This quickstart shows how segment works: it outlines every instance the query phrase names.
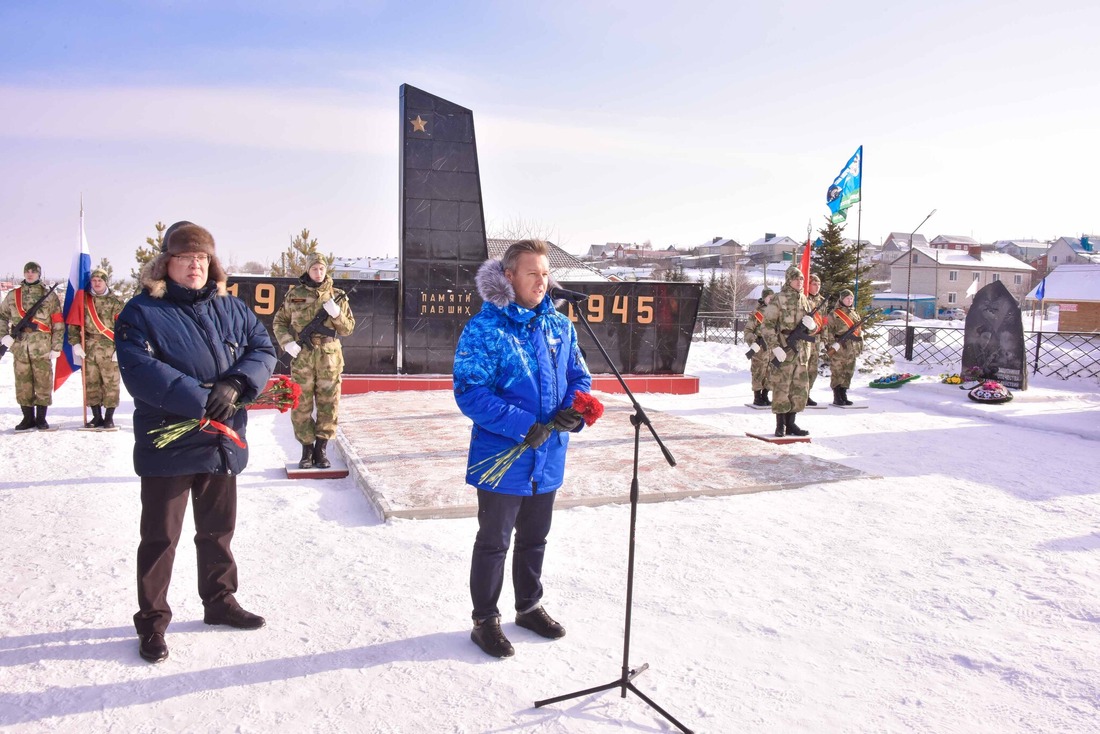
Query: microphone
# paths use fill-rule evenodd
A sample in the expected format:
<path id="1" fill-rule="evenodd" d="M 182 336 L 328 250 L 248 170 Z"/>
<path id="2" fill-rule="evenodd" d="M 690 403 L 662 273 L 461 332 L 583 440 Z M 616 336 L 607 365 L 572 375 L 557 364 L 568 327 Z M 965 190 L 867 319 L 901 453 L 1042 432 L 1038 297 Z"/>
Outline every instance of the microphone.
<path id="1" fill-rule="evenodd" d="M 558 287 L 554 287 L 549 290 L 550 297 L 555 300 L 563 300 L 575 303 L 583 302 L 589 298 L 588 294 L 568 290 Z"/>

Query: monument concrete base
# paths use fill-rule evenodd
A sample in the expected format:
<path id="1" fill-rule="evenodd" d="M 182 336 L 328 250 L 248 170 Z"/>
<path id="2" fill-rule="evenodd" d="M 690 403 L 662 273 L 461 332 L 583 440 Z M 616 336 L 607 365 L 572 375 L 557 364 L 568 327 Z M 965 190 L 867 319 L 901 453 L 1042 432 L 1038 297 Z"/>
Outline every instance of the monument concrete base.
<path id="1" fill-rule="evenodd" d="M 469 517 L 477 515 L 476 490 L 465 481 L 471 423 L 459 410 L 450 391 L 426 391 L 403 394 L 399 400 L 381 392 L 347 396 L 341 402 L 341 415 L 337 438 L 350 472 L 381 517 L 422 518 Z M 647 409 L 647 414 L 678 463 L 670 468 L 647 430 L 642 431 L 639 472 L 640 503 L 778 490 L 867 476 L 858 470 L 810 456 L 784 453 L 769 445 L 665 413 Z M 596 424 L 571 435 L 564 484 L 558 492 L 555 508 L 629 503 L 634 430 L 630 420 L 634 409 L 627 399 L 606 393 L 597 393 L 607 410 Z M 807 441 L 795 438 L 782 441 Z"/>

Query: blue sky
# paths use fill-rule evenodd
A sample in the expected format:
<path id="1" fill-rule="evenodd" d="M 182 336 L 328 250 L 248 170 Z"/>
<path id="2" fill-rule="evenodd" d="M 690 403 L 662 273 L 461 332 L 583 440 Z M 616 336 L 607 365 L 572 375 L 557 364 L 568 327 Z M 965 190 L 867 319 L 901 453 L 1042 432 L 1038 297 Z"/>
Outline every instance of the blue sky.
<path id="1" fill-rule="evenodd" d="M 687 246 L 721 235 L 748 242 L 770 231 L 801 238 L 808 224 L 823 225 L 825 189 L 860 143 L 865 149 L 862 237 L 878 241 L 891 230 L 908 231 L 935 207 L 923 234 L 964 234 L 983 240 L 1070 235 L 1100 230 L 1100 77 L 1095 33 L 1100 12 L 1088 2 L 1025 2 L 822 3 L 515 2 L 128 2 L 41 2 L 0 4 L 0 213 L 6 225 L 0 233 L 0 273 L 18 272 L 27 251 L 43 262 L 49 275 L 63 275 L 75 244 L 81 194 L 93 259 L 105 256 L 123 273 L 156 221 L 191 219 L 212 229 L 225 259 L 272 261 L 303 226 L 339 255 L 395 255 L 398 247 L 398 91 L 406 82 L 474 110 L 486 215 L 491 231 L 522 220 L 576 253 L 607 240 Z"/>

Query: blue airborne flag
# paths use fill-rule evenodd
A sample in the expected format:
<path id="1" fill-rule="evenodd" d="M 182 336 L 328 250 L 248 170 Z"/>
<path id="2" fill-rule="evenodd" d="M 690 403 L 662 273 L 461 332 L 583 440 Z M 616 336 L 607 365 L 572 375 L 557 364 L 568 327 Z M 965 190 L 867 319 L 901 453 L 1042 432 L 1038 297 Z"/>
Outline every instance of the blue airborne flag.
<path id="1" fill-rule="evenodd" d="M 860 201 L 862 169 L 862 146 L 860 146 L 841 172 L 834 180 L 828 189 L 826 201 L 831 213 L 830 219 L 834 224 L 846 221 L 846 210 L 854 204 Z"/>

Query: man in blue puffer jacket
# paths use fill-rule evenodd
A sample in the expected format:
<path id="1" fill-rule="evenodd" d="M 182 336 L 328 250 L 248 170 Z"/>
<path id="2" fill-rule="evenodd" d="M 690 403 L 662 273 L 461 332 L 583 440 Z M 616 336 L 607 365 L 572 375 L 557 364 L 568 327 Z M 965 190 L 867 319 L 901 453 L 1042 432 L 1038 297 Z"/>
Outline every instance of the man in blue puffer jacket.
<path id="1" fill-rule="evenodd" d="M 233 596 L 237 589 L 237 567 L 230 548 L 236 520 L 236 477 L 247 465 L 248 451 L 227 433 L 234 430 L 244 445 L 247 412 L 237 406 L 255 399 L 265 387 L 276 363 L 275 350 L 265 329 L 244 302 L 226 293 L 227 276 L 216 256 L 214 239 L 206 229 L 183 221 L 166 230 L 160 254 L 145 265 L 140 276 L 144 291 L 130 300 L 117 319 L 116 346 L 122 379 L 134 401 L 135 469 L 141 480 L 141 537 L 137 557 L 139 611 L 133 616 L 142 658 L 157 663 L 169 657 L 164 634 L 173 615 L 166 599 L 189 493 L 193 504 L 199 592 L 204 604 L 204 622 L 255 630 L 264 625 L 264 618 L 243 610 Z M 217 423 L 190 432 L 159 450 L 149 430 L 203 417 Z"/>
<path id="2" fill-rule="evenodd" d="M 457 405 L 473 422 L 466 481 L 477 488 L 479 528 L 473 550 L 470 580 L 474 626 L 470 637 L 487 655 L 509 657 L 515 652 L 501 629 L 498 601 L 503 585 L 505 560 L 514 528 L 516 538 L 512 562 L 517 624 L 552 640 L 562 637 L 566 632 L 542 607 L 541 571 L 556 491 L 562 484 L 569 433 L 582 429 L 581 415 L 571 407 L 576 392 L 590 392 L 591 376 L 577 343 L 576 331 L 567 317 L 557 312 L 549 295 L 549 251 L 546 242 L 525 239 L 510 246 L 501 260 L 489 260 L 480 267 L 476 280 L 484 306 L 466 325 L 457 345 L 453 371 L 454 389 Z M 498 483 L 480 482 L 484 470 L 470 467 L 521 442 L 528 446 Z"/>

